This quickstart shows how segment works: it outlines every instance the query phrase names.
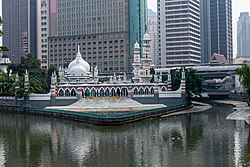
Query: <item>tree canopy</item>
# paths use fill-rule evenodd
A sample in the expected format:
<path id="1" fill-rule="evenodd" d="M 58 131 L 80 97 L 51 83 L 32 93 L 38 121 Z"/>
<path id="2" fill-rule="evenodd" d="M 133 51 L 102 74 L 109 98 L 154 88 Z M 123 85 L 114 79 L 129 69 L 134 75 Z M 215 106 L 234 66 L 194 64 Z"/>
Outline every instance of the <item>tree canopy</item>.
<path id="1" fill-rule="evenodd" d="M 201 94 L 203 91 L 202 86 L 203 82 L 203 78 L 195 72 L 197 71 L 191 68 L 187 68 L 189 69 L 185 69 L 186 75 L 186 90 L 188 93 L 189 97 L 197 96 L 201 96 Z M 179 89 L 181 82 L 181 71 L 183 70 L 175 69 L 175 70 L 171 70 L 172 89 L 174 91 Z M 167 79 L 167 76 L 166 75 L 162 77 L 164 83 Z"/>
<path id="2" fill-rule="evenodd" d="M 249 96 L 250 96 L 250 66 L 245 64 L 243 65 L 239 68 L 236 70 L 236 73 L 240 76 L 242 80 L 242 84 L 244 87 Z"/>
<path id="3" fill-rule="evenodd" d="M 26 70 L 28 71 L 29 77 L 29 88 L 28 93 L 48 93 L 50 89 L 50 79 L 52 72 L 53 71 L 57 71 L 55 66 L 50 67 L 49 70 L 43 69 L 41 68 L 41 64 L 40 60 L 37 60 L 34 55 L 30 54 L 26 54 L 28 55 L 22 57 L 20 63 L 18 64 L 9 64 L 7 69 L 8 73 L 12 72 L 12 74 L 18 74 L 19 78 L 19 83 L 20 87 L 17 93 L 20 98 L 24 93 L 24 75 Z"/>

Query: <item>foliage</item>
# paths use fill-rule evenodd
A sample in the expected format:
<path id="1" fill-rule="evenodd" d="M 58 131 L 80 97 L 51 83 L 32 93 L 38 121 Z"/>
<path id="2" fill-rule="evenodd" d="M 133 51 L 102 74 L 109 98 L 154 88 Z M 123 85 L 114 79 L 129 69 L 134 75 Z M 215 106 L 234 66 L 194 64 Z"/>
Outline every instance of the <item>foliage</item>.
<path id="1" fill-rule="evenodd" d="M 151 81 L 150 79 L 150 83 L 153 83 L 154 81 L 154 77 L 155 71 L 153 67 L 150 68 L 150 73 L 152 76 Z"/>
<path id="2" fill-rule="evenodd" d="M 24 93 L 25 93 L 24 86 L 24 78 L 25 72 L 27 69 L 29 76 L 29 86 L 28 93 L 48 93 L 50 89 L 50 78 L 52 74 L 53 71 L 57 71 L 55 66 L 50 66 L 49 70 L 43 69 L 41 68 L 41 64 L 40 60 L 37 60 L 34 55 L 30 54 L 27 55 L 22 57 L 20 63 L 18 64 L 9 64 L 7 70 L 9 74 L 11 70 L 13 74 L 18 74 L 19 76 L 19 83 L 18 83 L 20 87 L 18 91 L 17 89 L 16 95 L 19 97 L 23 97 Z M 17 83 L 13 84 L 16 85 Z"/>
<path id="3" fill-rule="evenodd" d="M 1 73 L 0 76 L 0 95 L 5 96 L 10 95 L 14 95 L 15 93 L 15 75 L 10 75 L 7 73 Z"/>
<path id="4" fill-rule="evenodd" d="M 189 97 L 197 96 L 201 96 L 201 94 L 203 91 L 202 87 L 203 81 L 202 77 L 198 75 L 194 69 L 190 68 L 186 69 L 185 68 L 186 76 L 186 87 Z M 176 69 L 175 70 L 171 70 L 172 89 L 174 91 L 179 89 L 181 82 L 181 71 L 183 70 Z M 163 82 L 167 81 L 168 78 L 167 75 L 163 75 L 162 80 Z"/>
<path id="5" fill-rule="evenodd" d="M 244 87 L 249 96 L 250 96 L 250 66 L 245 64 L 240 67 L 241 68 L 236 69 L 236 73 L 242 78 L 242 84 Z"/>

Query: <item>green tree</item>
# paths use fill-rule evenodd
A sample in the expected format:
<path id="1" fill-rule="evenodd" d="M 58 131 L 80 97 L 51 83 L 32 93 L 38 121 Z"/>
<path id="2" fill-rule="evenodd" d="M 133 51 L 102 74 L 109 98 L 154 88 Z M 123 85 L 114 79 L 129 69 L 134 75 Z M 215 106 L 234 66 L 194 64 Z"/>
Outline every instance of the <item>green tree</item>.
<path id="1" fill-rule="evenodd" d="M 154 77 L 155 71 L 153 67 L 150 68 L 150 73 L 152 76 L 151 80 L 150 81 L 152 84 L 154 81 Z"/>
<path id="2" fill-rule="evenodd" d="M 12 71 L 12 73 L 16 74 L 16 72 L 19 76 L 20 84 L 19 82 L 20 89 L 17 91 L 18 97 L 22 97 L 22 96 L 24 93 L 24 79 L 25 71 L 27 70 L 29 74 L 29 88 L 28 93 L 47 93 L 49 92 L 50 84 L 48 75 L 48 71 L 46 69 L 42 69 L 40 60 L 37 60 L 35 56 L 31 54 L 27 54 L 27 55 L 22 57 L 20 63 L 18 64 L 10 64 L 7 69 L 8 72 Z"/>
<path id="3" fill-rule="evenodd" d="M 236 69 L 236 73 L 242 78 L 242 84 L 244 87 L 249 97 L 248 102 L 250 102 L 250 66 L 245 64 L 240 67 L 241 68 Z"/>
<path id="4" fill-rule="evenodd" d="M 197 71 L 191 68 L 187 68 L 189 69 L 185 69 L 186 75 L 186 89 L 190 98 L 194 96 L 201 96 L 201 94 L 203 91 L 202 87 L 203 81 L 202 77 L 195 72 Z M 178 90 L 180 86 L 181 82 L 181 75 L 182 69 L 174 69 L 176 70 L 171 70 L 172 89 L 174 91 Z M 164 82 L 168 79 L 167 75 L 165 75 L 161 78 L 163 78 L 163 82 Z"/>

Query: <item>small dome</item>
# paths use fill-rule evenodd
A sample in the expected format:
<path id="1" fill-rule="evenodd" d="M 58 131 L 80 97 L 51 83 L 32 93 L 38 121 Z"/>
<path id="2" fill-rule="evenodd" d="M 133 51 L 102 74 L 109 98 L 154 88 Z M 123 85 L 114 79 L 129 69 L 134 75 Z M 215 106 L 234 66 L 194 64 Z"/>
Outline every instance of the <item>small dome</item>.
<path id="1" fill-rule="evenodd" d="M 82 66 L 78 60 L 75 65 L 71 68 L 70 68 L 69 72 L 70 76 L 87 76 L 88 71 L 87 70 L 87 69 Z"/>
<path id="2" fill-rule="evenodd" d="M 79 61 L 80 65 L 82 65 L 87 71 L 88 73 L 90 70 L 90 66 L 82 57 L 80 53 L 79 48 L 75 59 L 68 65 L 68 69 L 70 70 L 75 64 L 76 66 L 76 62 Z"/>
<path id="3" fill-rule="evenodd" d="M 137 41 L 136 42 L 134 45 L 134 48 L 140 48 L 140 47 Z"/>
<path id="4" fill-rule="evenodd" d="M 143 40 L 150 40 L 150 38 L 149 34 L 145 33 L 143 37 Z"/>

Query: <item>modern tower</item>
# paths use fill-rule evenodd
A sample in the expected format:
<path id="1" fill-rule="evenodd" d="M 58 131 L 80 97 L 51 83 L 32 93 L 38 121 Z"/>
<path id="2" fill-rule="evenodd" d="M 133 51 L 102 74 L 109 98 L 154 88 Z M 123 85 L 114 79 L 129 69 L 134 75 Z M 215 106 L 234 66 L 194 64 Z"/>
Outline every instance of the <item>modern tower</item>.
<path id="1" fill-rule="evenodd" d="M 201 62 L 203 63 L 207 63 L 209 62 L 211 57 L 212 57 L 211 48 L 211 29 L 210 12 L 210 0 L 200 0 L 200 23 L 201 29 L 200 27 L 201 33 Z"/>
<path id="2" fill-rule="evenodd" d="M 36 10 L 37 12 L 36 7 L 37 3 L 36 0 L 6 0 L 2 1 L 2 7 L 3 29 L 4 33 L 3 40 L 3 45 L 9 48 L 11 50 L 10 51 L 6 53 L 9 55 L 12 62 L 19 62 L 22 56 L 26 55 L 28 53 L 32 53 L 36 55 Z"/>
<path id="3" fill-rule="evenodd" d="M 48 68 L 48 40 L 50 29 L 50 0 L 37 0 L 37 57 L 40 61 L 41 59 L 41 64 L 42 68 Z"/>
<path id="4" fill-rule="evenodd" d="M 108 0 L 110 1 L 98 0 L 93 1 L 85 0 L 61 0 L 56 3 L 57 12 L 56 17 L 50 17 L 56 19 L 57 19 L 55 27 L 50 29 L 54 31 L 49 38 L 49 65 L 55 65 L 65 67 L 74 57 L 77 48 L 76 43 L 81 44 L 81 53 L 84 59 L 88 61 L 91 66 L 97 66 L 101 73 L 120 71 L 131 71 L 132 69 L 133 48 L 136 41 L 140 42 L 146 30 L 146 0 Z"/>
<path id="5" fill-rule="evenodd" d="M 197 0 L 158 0 L 158 23 L 159 41 L 160 55 L 159 53 L 160 60 L 160 64 L 162 67 L 176 65 L 196 64 L 201 62 L 201 42 L 200 37 L 201 39 L 200 32 L 200 2 Z"/>
<path id="6" fill-rule="evenodd" d="M 150 54 L 153 60 L 153 64 L 156 66 L 159 65 L 159 55 L 158 38 L 158 34 L 157 17 L 157 13 L 152 11 L 151 9 L 148 9 L 148 26 L 147 31 L 150 37 L 151 41 L 150 43 L 151 47 Z"/>
<path id="7" fill-rule="evenodd" d="M 233 59 L 233 50 L 232 29 L 232 0 L 210 0 L 210 14 L 211 34 L 211 53 L 217 53 L 222 54 L 225 56 L 229 63 L 231 63 Z"/>
<path id="8" fill-rule="evenodd" d="M 250 41 L 250 17 L 248 12 L 241 12 L 240 15 L 239 19 L 237 23 L 237 57 L 249 57 L 250 55 L 250 49 L 249 45 Z"/>

